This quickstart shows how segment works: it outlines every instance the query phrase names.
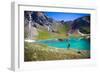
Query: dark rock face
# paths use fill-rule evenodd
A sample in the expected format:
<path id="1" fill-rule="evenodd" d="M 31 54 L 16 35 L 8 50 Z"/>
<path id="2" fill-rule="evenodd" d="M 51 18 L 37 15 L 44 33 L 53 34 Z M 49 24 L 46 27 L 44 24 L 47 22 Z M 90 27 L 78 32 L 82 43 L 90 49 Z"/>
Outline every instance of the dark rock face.
<path id="1" fill-rule="evenodd" d="M 42 26 L 50 26 L 56 23 L 58 23 L 53 19 L 51 18 L 44 14 L 46 13 L 42 12 L 37 12 L 29 11 L 25 11 L 24 14 L 24 18 L 25 24 L 28 24 L 28 21 L 30 21 L 29 14 L 31 14 L 31 19 L 33 27 L 37 27 L 37 23 L 38 24 Z"/>
<path id="2" fill-rule="evenodd" d="M 29 23 L 29 21 L 31 21 L 31 25 L 36 28 L 41 27 L 45 28 L 49 31 L 57 33 L 58 31 L 57 32 L 58 27 L 62 27 L 64 25 L 61 25 L 61 23 L 49 17 L 43 12 L 40 12 L 36 11 L 38 12 L 29 11 L 25 11 L 24 14 L 24 20 L 25 28 Z M 30 20 L 29 14 L 31 14 L 31 18 Z"/>
<path id="3" fill-rule="evenodd" d="M 73 30 L 79 29 L 82 33 L 90 33 L 90 16 L 85 16 L 80 18 L 79 18 L 73 21 L 71 28 Z"/>
<path id="4" fill-rule="evenodd" d="M 42 12 L 33 12 L 32 15 L 32 21 L 34 21 L 39 24 L 43 26 L 44 25 L 48 25 L 46 26 L 51 25 L 52 22 L 53 24 L 53 19 L 52 19 L 48 17 Z"/>
<path id="5" fill-rule="evenodd" d="M 86 27 L 90 26 L 90 16 L 84 16 L 86 17 L 82 17 L 77 19 L 73 21 L 72 25 L 72 29 L 77 29 L 81 27 L 88 26 Z"/>

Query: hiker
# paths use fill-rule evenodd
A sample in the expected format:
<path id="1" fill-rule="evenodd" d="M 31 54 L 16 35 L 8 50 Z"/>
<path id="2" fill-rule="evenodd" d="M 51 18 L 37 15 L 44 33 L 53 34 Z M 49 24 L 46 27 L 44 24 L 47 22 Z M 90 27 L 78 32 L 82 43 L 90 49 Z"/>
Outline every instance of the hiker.
<path id="1" fill-rule="evenodd" d="M 67 47 L 69 50 L 70 46 L 70 43 L 68 43 Z"/>
<path id="2" fill-rule="evenodd" d="M 67 45 L 68 50 L 70 47 L 69 39 L 66 40 L 68 44 Z"/>

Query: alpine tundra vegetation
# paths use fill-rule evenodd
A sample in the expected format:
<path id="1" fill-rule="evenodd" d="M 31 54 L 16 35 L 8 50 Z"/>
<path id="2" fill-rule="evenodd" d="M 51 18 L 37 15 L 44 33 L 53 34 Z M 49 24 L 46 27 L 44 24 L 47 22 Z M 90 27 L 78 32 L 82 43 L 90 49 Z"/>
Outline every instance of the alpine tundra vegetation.
<path id="1" fill-rule="evenodd" d="M 90 57 L 90 14 L 79 13 L 55 12 L 50 12 L 32 11 L 24 11 L 24 61 L 41 61 L 56 60 L 79 59 L 89 59 Z"/>

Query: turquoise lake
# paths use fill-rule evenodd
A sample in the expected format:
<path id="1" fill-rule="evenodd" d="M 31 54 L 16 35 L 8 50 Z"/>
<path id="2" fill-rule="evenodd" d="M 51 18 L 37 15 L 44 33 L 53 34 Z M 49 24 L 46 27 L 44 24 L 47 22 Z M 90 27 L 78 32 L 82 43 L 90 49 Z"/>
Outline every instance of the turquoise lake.
<path id="1" fill-rule="evenodd" d="M 44 40 L 38 41 L 38 43 L 43 44 L 45 44 L 52 47 L 59 48 L 68 49 L 68 45 L 70 44 L 69 48 L 73 49 L 82 50 L 90 50 L 90 41 L 86 39 L 80 39 L 76 38 L 72 38 L 68 40 L 65 40 L 61 41 L 52 39 L 50 40 Z"/>

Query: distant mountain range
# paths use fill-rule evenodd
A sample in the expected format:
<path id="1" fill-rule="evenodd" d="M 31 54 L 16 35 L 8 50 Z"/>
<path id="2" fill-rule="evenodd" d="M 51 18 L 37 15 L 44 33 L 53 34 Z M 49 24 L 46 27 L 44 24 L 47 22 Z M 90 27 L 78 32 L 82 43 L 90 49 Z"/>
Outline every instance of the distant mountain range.
<path id="1" fill-rule="evenodd" d="M 51 18 L 47 16 L 42 12 L 35 12 L 29 11 L 25 11 L 24 14 L 24 20 L 25 32 L 29 33 L 29 29 L 32 29 L 32 31 L 37 31 L 38 28 L 46 29 L 51 32 L 59 32 L 59 28 L 61 28 L 65 27 L 65 25 L 69 28 L 71 28 L 65 31 L 67 32 L 69 30 L 74 30 L 79 29 L 81 33 L 82 32 L 85 33 L 90 33 L 90 16 L 86 16 L 75 19 L 77 20 L 71 21 L 63 21 L 63 20 L 61 21 L 57 21 L 52 18 Z M 29 21 L 31 25 L 31 28 L 29 28 Z M 29 16 L 30 15 L 32 16 Z M 37 35 L 37 32 L 36 33 Z"/>
<path id="2" fill-rule="evenodd" d="M 74 29 L 79 29 L 80 31 L 80 32 L 89 34 L 90 32 L 90 16 L 83 16 L 85 17 L 81 17 L 73 21 L 71 25 L 72 25 L 71 28 L 71 29 L 76 30 Z"/>

